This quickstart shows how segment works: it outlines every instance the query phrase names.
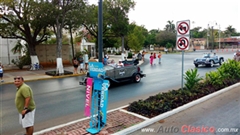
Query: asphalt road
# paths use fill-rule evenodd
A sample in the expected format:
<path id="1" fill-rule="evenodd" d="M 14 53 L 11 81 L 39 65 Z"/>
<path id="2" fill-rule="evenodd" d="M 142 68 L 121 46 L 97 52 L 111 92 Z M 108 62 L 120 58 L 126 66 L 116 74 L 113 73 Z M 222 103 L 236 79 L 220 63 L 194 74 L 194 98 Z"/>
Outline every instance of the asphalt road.
<path id="1" fill-rule="evenodd" d="M 33 89 L 35 101 L 37 106 L 36 112 L 35 125 L 35 131 L 37 131 L 72 121 L 78 119 L 85 117 L 83 114 L 85 99 L 85 87 L 79 86 L 78 82 L 82 77 L 70 77 L 68 78 L 64 78 L 58 79 L 37 81 L 27 82 Z M 181 87 L 182 65 L 182 54 L 180 53 L 178 54 L 169 54 L 163 55 L 161 64 L 159 64 L 150 67 L 149 60 L 145 60 L 147 61 L 140 67 L 147 76 L 146 78 L 142 78 L 142 80 L 139 84 L 133 83 L 127 83 L 114 87 L 109 90 L 108 107 L 109 110 L 122 106 L 142 98 L 146 98 L 154 94 L 165 91 L 174 89 L 178 89 Z M 18 123 L 18 115 L 14 105 L 15 91 L 15 86 L 11 84 L 8 84 L 0 86 L 1 112 L 0 133 L 3 135 L 15 135 L 24 133 L 24 131 Z M 190 69 L 195 68 L 193 64 L 193 59 L 202 56 L 203 52 L 196 52 L 184 53 L 184 72 Z M 217 65 L 212 68 L 200 67 L 198 69 L 200 76 L 204 76 L 206 72 L 212 71 L 216 70 L 219 66 Z M 225 59 L 232 58 L 233 54 L 232 52 L 228 52 L 219 54 L 219 55 L 224 56 Z M 145 55 L 146 59 L 148 59 L 150 55 Z"/>

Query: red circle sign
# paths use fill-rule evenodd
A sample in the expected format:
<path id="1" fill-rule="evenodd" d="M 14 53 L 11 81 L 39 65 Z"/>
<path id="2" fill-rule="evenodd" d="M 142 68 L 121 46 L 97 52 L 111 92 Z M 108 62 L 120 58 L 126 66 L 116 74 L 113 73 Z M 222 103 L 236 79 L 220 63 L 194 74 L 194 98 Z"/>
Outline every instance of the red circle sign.
<path id="1" fill-rule="evenodd" d="M 181 22 L 178 26 L 177 30 L 179 34 L 183 35 L 187 33 L 189 31 L 189 27 L 188 23 L 184 22 Z"/>
<path id="2" fill-rule="evenodd" d="M 177 44 L 178 48 L 181 50 L 185 50 L 188 46 L 189 42 L 187 38 L 183 37 L 182 37 L 178 39 Z"/>

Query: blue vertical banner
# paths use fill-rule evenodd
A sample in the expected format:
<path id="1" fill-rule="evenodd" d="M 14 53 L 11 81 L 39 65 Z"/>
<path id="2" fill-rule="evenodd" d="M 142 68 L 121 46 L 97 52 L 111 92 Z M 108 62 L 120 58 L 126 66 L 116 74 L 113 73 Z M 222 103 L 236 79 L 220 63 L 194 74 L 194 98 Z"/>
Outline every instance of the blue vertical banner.
<path id="1" fill-rule="evenodd" d="M 101 94 L 101 99 L 100 97 L 101 101 L 100 99 L 101 103 L 100 101 L 101 114 L 103 115 L 102 118 L 102 120 L 105 124 L 107 121 L 107 113 L 108 99 L 108 93 L 109 81 L 107 80 L 103 80 Z"/>
<path id="2" fill-rule="evenodd" d="M 108 97 L 108 92 L 109 82 L 108 80 L 104 80 L 105 76 L 105 72 L 104 68 L 103 63 L 99 62 L 89 62 L 89 74 L 92 79 L 93 77 L 93 86 L 91 104 L 91 113 L 90 128 L 87 129 L 87 131 L 93 134 L 99 133 L 101 129 L 106 125 L 107 121 L 107 115 Z"/>

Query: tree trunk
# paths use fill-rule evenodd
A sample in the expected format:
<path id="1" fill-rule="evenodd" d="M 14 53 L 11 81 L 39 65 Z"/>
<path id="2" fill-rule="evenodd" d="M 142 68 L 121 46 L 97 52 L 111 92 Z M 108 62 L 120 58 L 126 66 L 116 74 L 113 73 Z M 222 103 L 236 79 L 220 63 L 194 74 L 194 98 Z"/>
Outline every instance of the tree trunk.
<path id="1" fill-rule="evenodd" d="M 72 29 L 71 24 L 70 26 L 70 30 L 69 28 L 70 36 L 70 40 L 72 48 L 72 57 L 75 57 L 74 47 L 73 42 Z"/>
<path id="2" fill-rule="evenodd" d="M 38 56 L 36 55 L 30 55 L 31 61 L 31 69 L 29 70 L 38 70 L 35 68 L 35 64 L 39 64 L 37 65 L 41 64 L 39 62 Z"/>
<path id="3" fill-rule="evenodd" d="M 56 61 L 57 61 L 56 73 L 60 74 L 58 75 L 63 75 L 64 73 L 64 71 L 62 59 L 62 29 L 60 24 L 57 24 L 57 45 L 56 52 L 57 50 L 56 54 L 57 52 L 57 57 Z"/>

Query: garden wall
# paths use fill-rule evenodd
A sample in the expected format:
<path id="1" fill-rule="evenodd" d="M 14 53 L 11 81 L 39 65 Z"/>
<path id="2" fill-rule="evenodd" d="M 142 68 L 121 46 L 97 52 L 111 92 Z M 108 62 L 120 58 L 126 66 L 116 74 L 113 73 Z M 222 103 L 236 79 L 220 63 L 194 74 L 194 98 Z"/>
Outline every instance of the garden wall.
<path id="1" fill-rule="evenodd" d="M 57 56 L 56 49 L 56 45 L 54 44 L 40 44 L 42 45 L 37 45 L 36 48 L 36 52 L 38 56 L 41 66 L 42 64 L 45 68 L 46 67 L 56 66 L 56 60 Z M 72 64 L 72 57 L 71 46 L 67 44 L 63 44 L 65 45 L 62 45 L 62 55 L 63 65 L 68 65 Z"/>

